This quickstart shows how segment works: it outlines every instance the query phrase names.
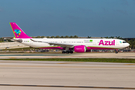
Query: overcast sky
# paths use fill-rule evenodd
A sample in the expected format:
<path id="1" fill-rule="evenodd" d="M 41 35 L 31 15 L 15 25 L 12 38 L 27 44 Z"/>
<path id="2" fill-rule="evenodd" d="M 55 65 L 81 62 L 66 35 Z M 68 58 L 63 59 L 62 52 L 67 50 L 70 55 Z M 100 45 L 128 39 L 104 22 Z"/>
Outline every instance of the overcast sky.
<path id="1" fill-rule="evenodd" d="M 4 37 L 13 36 L 13 34 L 9 25 L 9 22 L 15 22 L 30 36 L 58 36 L 56 35 L 62 36 L 69 35 L 67 36 L 73 35 L 82 36 L 101 37 L 112 36 L 131 37 L 135 37 L 135 0 L 0 0 L 0 37 Z"/>

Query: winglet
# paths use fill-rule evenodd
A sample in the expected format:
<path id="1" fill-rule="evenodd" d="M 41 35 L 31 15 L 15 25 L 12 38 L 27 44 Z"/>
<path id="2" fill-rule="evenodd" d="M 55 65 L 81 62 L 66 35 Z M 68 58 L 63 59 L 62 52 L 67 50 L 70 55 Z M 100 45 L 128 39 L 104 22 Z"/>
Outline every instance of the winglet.
<path id="1" fill-rule="evenodd" d="M 26 34 L 25 33 L 15 22 L 11 22 L 9 23 L 13 32 L 15 38 L 32 38 L 30 37 Z"/>

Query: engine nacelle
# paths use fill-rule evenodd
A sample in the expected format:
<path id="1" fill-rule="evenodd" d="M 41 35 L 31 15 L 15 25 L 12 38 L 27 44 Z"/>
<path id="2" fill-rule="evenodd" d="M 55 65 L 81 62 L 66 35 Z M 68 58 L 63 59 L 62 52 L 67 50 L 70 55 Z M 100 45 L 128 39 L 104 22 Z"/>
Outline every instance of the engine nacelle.
<path id="1" fill-rule="evenodd" d="M 74 51 L 80 53 L 86 52 L 86 46 L 84 45 L 77 45 L 79 46 L 74 46 Z"/>

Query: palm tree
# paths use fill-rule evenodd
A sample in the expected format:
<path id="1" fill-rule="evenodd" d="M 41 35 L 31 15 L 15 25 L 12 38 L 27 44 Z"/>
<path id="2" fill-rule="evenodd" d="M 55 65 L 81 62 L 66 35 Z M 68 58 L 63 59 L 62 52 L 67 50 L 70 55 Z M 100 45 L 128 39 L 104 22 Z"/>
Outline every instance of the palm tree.
<path id="1" fill-rule="evenodd" d="M 54 36 L 51 36 L 51 38 L 54 38 Z"/>
<path id="2" fill-rule="evenodd" d="M 74 35 L 74 38 L 78 38 L 78 36 L 76 35 Z"/>
<path id="3" fill-rule="evenodd" d="M 40 36 L 35 37 L 38 38 L 40 38 Z"/>
<path id="4" fill-rule="evenodd" d="M 69 38 L 70 37 L 66 35 L 65 38 Z"/>
<path id="5" fill-rule="evenodd" d="M 44 38 L 46 36 L 41 36 L 41 38 Z"/>
<path id="6" fill-rule="evenodd" d="M 55 38 L 59 38 L 61 37 L 57 35 Z"/>
<path id="7" fill-rule="evenodd" d="M 73 38 L 73 36 L 70 36 L 70 38 Z"/>
<path id="8" fill-rule="evenodd" d="M 131 39 L 129 42 L 130 46 L 130 48 L 135 49 L 135 39 Z"/>
<path id="9" fill-rule="evenodd" d="M 91 38 L 89 35 L 87 38 Z"/>
<path id="10" fill-rule="evenodd" d="M 110 36 L 112 37 L 108 37 L 110 38 L 114 38 L 114 36 Z"/>
<path id="11" fill-rule="evenodd" d="M 62 38 L 64 38 L 64 36 L 59 37 Z"/>
<path id="12" fill-rule="evenodd" d="M 118 39 L 124 39 L 122 37 L 118 36 L 115 37 Z"/>
<path id="13" fill-rule="evenodd" d="M 47 38 L 50 38 L 50 36 L 47 36 Z"/>

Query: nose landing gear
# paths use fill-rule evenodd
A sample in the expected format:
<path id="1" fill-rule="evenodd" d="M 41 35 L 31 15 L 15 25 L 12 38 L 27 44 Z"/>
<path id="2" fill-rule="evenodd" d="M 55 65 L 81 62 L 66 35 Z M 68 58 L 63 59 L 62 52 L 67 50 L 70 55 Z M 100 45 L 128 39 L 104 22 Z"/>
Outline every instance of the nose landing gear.
<path id="1" fill-rule="evenodd" d="M 115 51 L 116 54 L 119 52 L 117 48 Z"/>

